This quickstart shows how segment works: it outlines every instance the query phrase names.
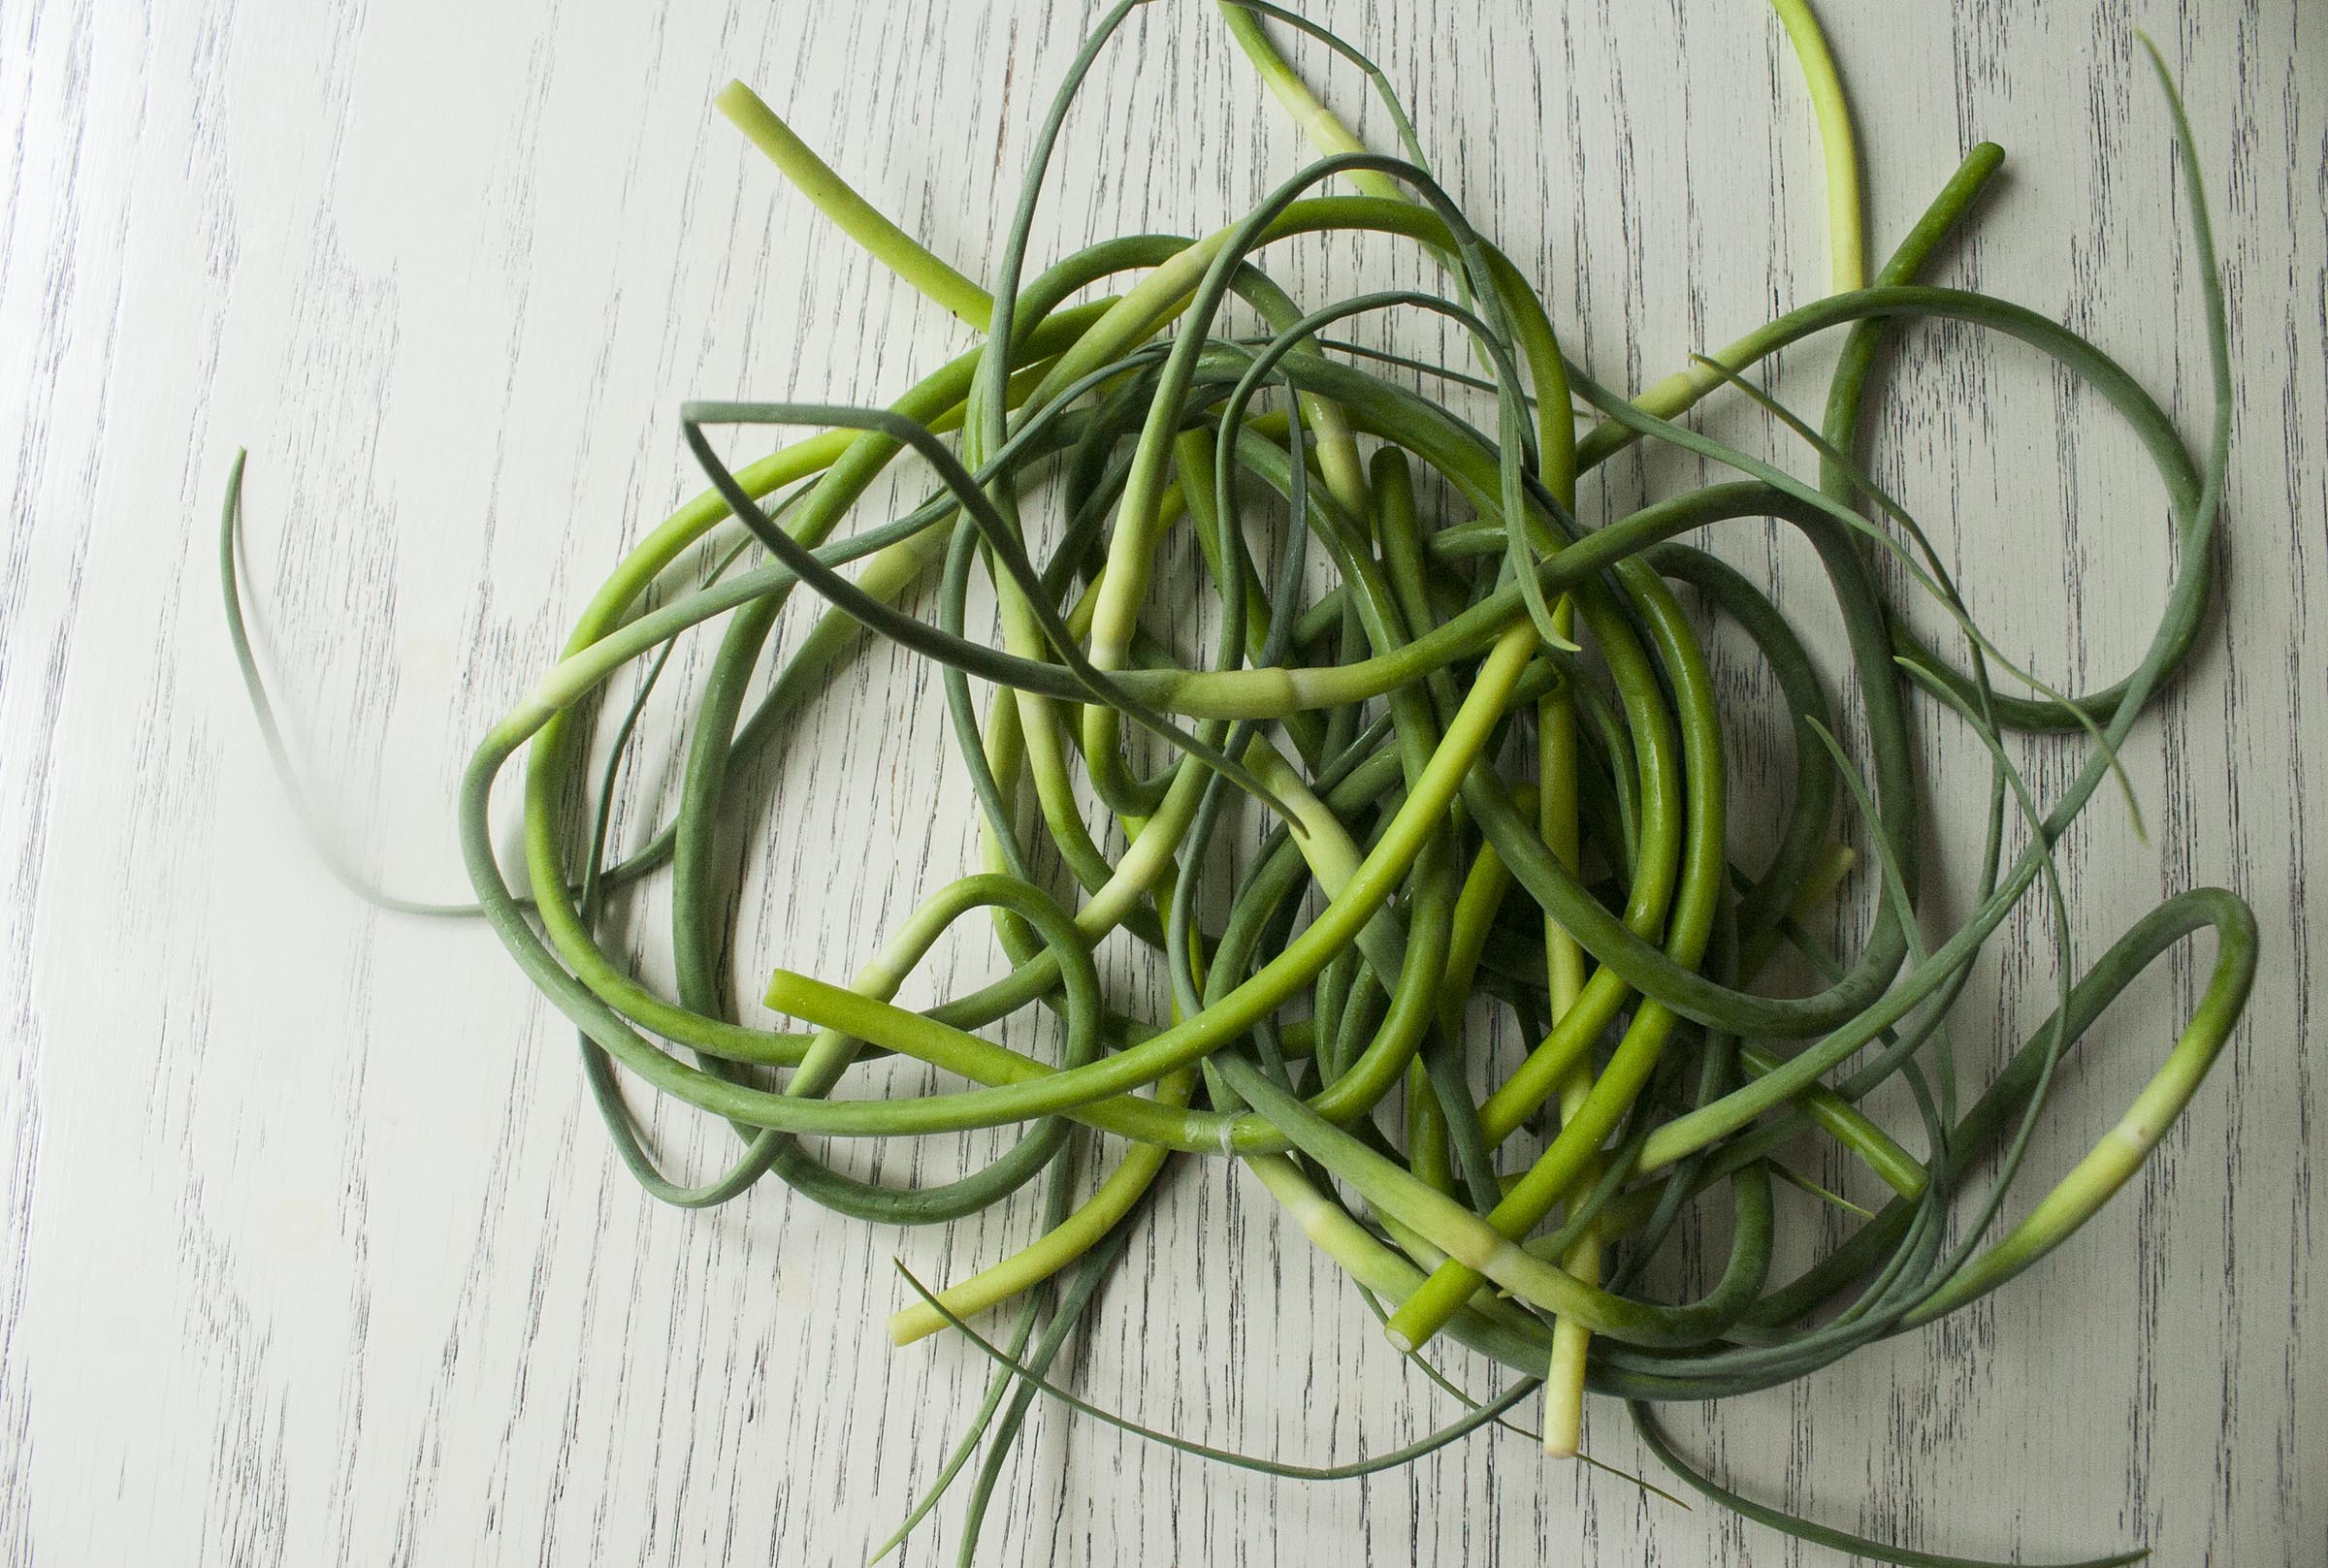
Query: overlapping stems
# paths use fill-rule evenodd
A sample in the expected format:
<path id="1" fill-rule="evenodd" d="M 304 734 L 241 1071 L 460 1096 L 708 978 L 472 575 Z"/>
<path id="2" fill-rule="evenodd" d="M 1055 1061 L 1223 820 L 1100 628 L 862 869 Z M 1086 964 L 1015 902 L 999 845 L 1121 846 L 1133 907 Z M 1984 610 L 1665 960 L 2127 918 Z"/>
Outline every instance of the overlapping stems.
<path id="1" fill-rule="evenodd" d="M 2078 975 L 2012 1063 L 1961 1109 L 1945 1023 L 1986 943 L 2039 881 L 2068 931 L 2053 850 L 2204 625 L 2221 491 L 2228 376 L 2220 295 L 2195 156 L 2177 103 L 2194 260 L 2206 289 L 2216 422 L 2202 464 L 2144 389 L 2082 336 L 2007 302 L 1915 281 L 2000 161 L 1978 147 L 1870 285 L 1804 304 L 1631 400 L 1566 361 L 1539 301 L 1428 172 L 1398 111 L 1406 158 L 1366 152 L 1318 111 L 1323 156 L 1218 234 L 1104 240 L 1024 276 L 1043 173 L 1083 76 L 1136 0 L 1094 33 L 1046 119 L 989 296 L 881 221 L 747 94 L 723 101 L 880 255 L 987 335 L 884 410 L 797 402 L 689 404 L 684 431 L 714 487 L 648 535 L 594 597 L 555 667 L 479 747 L 461 791 L 464 852 L 482 911 L 529 976 L 580 1030 L 590 1078 L 625 1160 L 661 1198 L 711 1204 L 769 1175 L 862 1219 L 922 1224 L 980 1210 L 1051 1169 L 1047 1234 L 1026 1252 L 899 1315 L 901 1339 L 996 1305 L 1068 1268 L 1070 1322 L 1171 1154 L 1232 1155 L 1389 1313 L 1393 1342 L 1417 1351 L 1442 1329 L 1529 1378 L 1545 1377 L 1568 1331 L 1568 1381 L 1639 1401 L 1711 1397 L 1772 1385 L 1965 1304 L 2057 1246 L 2123 1182 L 2194 1091 L 2245 1003 L 2258 935 L 2244 903 L 2213 888 L 2169 899 Z M 2132 673 L 2090 696 L 1995 690 L 1987 641 L 1911 516 L 1860 471 L 1860 414 L 1892 326 L 1934 318 L 2011 335 L 2092 388 L 2132 428 L 2160 475 L 2178 540 L 2164 615 Z M 868 627 L 939 663 L 954 738 L 985 819 L 986 869 L 939 890 L 844 988 L 779 967 L 766 1001 L 812 1033 L 740 1023 L 721 978 L 729 885 L 718 835 L 747 806 L 737 783 L 849 655 Z M 1998 1240 L 1987 1240 L 2062 1059 L 2147 965 L 2202 929 L 2215 934 L 2213 974 L 2169 1057 L 2117 1128 Z M 576 848 L 597 698 L 623 670 L 727 618 L 694 708 L 676 817 L 643 851 L 607 866 L 608 767 Z M 1761 869 L 1734 864 L 1719 701 L 1679 586 L 1744 631 L 1773 674 L 1795 750 L 1795 786 Z M 1994 762 L 1978 897 L 1952 932 L 1921 930 L 1916 733 L 1925 713 L 1973 734 Z M 1770 599 L 1684 538 L 1720 524 L 1771 518 L 1803 536 L 1842 623 L 1869 776 L 1843 751 L 1823 678 Z M 1771 403 L 1821 464 L 1817 484 L 1676 422 L 1689 406 L 1792 344 L 1838 331 L 1843 344 L 1817 432 Z M 1851 1149 L 1896 1196 L 1800 1276 L 1772 1288 L 1772 1156 L 1815 1128 Z M 1260 266 L 1270 245 L 1316 233 L 1417 243 L 1456 278 L 1455 300 L 1401 289 L 1305 311 Z M 1421 310 L 1458 327 L 1497 405 L 1493 432 L 1323 335 L 1370 312 Z M 805 1137 L 913 1136 L 1022 1125 L 991 1166 L 927 1189 L 888 1188 L 836 1171 Z M 599 944 L 607 894 L 670 856 L 678 996 L 659 996 Z M 1642 439 L 1734 472 L 1588 528 L 1574 515 L 1575 480 Z M 664 1174 L 622 1103 L 621 1075 L 735 1125 L 734 1163 L 700 1185 Z M 1727 1182 L 1734 1210 L 1729 1264 L 1695 1302 L 1653 1299 L 1647 1268 L 1692 1199 Z M 916 1012 L 891 999 L 947 925 L 989 909 L 1009 972 L 978 991 Z M 1188 666 L 1142 626 L 1171 533 L 1188 525 L 1217 631 L 1209 665 Z M 1863 827 L 1877 884 L 1857 958 L 1838 963 L 1803 927 L 1835 880 L 1838 794 Z M 1118 930 L 1160 950 L 1174 1006 L 1161 1020 L 1118 1011 L 1100 986 L 1093 951 Z M 2081 728 L 2099 740 L 2066 788 L 2040 803 L 2014 768 L 2007 731 Z M 825 1098 L 860 1059 L 915 1057 L 970 1085 L 901 1097 Z M 524 896 L 496 864 L 486 812 L 494 781 L 526 751 Z M 879 527 L 841 531 L 868 491 L 909 450 L 936 475 L 926 503 Z M 1877 584 L 1880 560 L 1964 633 L 1961 666 L 1918 641 Z M 1531 1040 L 1518 1061 L 1479 1064 L 1463 1017 L 1474 994 L 1512 1008 Z M 746 717 L 746 697 L 799 584 L 830 606 Z M 1078 1125 L 1130 1141 L 1093 1199 L 1065 1199 Z M 739 469 L 721 457 L 709 427 L 826 426 Z M 972 1033 L 1036 1005 L 1061 1016 L 1055 1061 Z M 1856 1107 L 1896 1077 L 1920 1106 L 1915 1154 Z M 1832 165 L 1839 279 L 1857 282 L 1856 175 Z M 1825 976 L 1807 996 L 1759 992 L 1756 976 L 1790 943 Z M 1018 1377 L 1057 1352 L 1029 1306 L 1005 1357 Z M 1242 14 L 1238 36 L 1297 112 L 1305 91 Z M 1171 748 L 1168 765 L 1143 779 L 1122 752 L 1124 719 Z M 2007 1153 L 1955 1245 L 1946 1220 L 2000 1142 Z M 709 533 L 768 558 L 688 577 Z M 1256 811 L 1275 818 L 1233 877 L 1224 833 Z M 968 627 L 981 572 L 999 604 L 999 648 Z M 1558 1124 L 1516 1170 L 1504 1150 L 1558 1104 Z M 1426 521 L 1416 471 L 1456 498 L 1454 518 Z M 936 619 L 896 607 L 936 576 Z M 1232 298 L 1261 321 L 1258 336 L 1224 326 Z M 1039 501 L 1057 519 L 1047 550 L 1026 521 Z M 1120 297 L 1067 303 L 1128 272 Z M 1600 417 L 1578 436 L 1571 389 Z M 1087 824 L 1085 790 L 1121 841 Z"/>

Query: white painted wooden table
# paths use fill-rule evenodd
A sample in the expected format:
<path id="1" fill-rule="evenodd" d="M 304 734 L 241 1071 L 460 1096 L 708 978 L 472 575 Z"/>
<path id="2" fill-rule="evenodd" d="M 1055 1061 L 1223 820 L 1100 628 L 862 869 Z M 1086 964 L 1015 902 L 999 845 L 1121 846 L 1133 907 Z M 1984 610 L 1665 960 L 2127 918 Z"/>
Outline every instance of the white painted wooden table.
<path id="1" fill-rule="evenodd" d="M 707 107 L 730 74 L 753 80 L 882 206 L 975 273 L 986 267 L 1033 123 L 1087 20 L 1079 6 L 347 3 L 0 3 L 0 1562 L 56 1564 L 855 1563 L 930 1478 L 983 1370 L 958 1344 L 887 1348 L 892 1252 L 949 1278 L 1030 1233 L 1030 1206 L 947 1233 L 871 1233 L 768 1190 L 708 1217 L 657 1207 L 620 1171 L 587 1104 L 570 1039 L 481 930 L 372 915 L 316 871 L 264 761 L 220 630 L 210 530 L 231 452 L 245 442 L 259 626 L 305 765 L 365 865 L 402 889 L 460 896 L 447 803 L 469 746 L 548 657 L 615 552 L 699 482 L 676 435 L 688 395 L 888 397 L 967 339 L 831 232 Z M 2146 848 L 2105 798 L 2067 848 L 2088 951 L 2168 891 L 2224 880 L 2254 902 L 2269 944 L 2247 1029 L 2149 1169 L 2078 1241 L 1990 1303 L 1779 1393 L 1674 1415 L 1680 1440 L 1751 1490 L 1924 1545 L 2043 1556 L 2142 1540 L 2171 1568 L 2328 1561 L 2328 1215 L 2314 1200 L 2328 1088 L 2310 1031 L 2328 945 L 2302 904 L 2307 872 L 2328 868 L 2328 632 L 2308 602 L 2328 581 L 2328 365 L 2323 365 L 2328 19 L 2306 4 L 1830 3 L 1823 8 L 1861 115 L 1880 251 L 1981 136 L 2013 154 L 2007 179 L 1938 270 L 2087 330 L 2201 432 L 2205 363 L 2165 113 L 2133 50 L 2144 23 L 2182 72 L 2217 214 L 2240 368 L 2221 633 L 2127 752 L 2154 824 Z M 1542 287 L 1569 342 L 1609 380 L 1635 385 L 1825 287 L 1816 146 L 1791 55 L 1751 0 L 1524 9 L 1476 0 L 1328 6 L 1410 96 L 1448 181 Z M 1310 1488 L 1202 1467 L 1051 1410 L 1039 1416 L 988 1529 L 991 1560 L 1122 1563 L 1795 1563 L 1836 1559 L 1486 1438 L 1371 1484 Z M 1940 532 L 1990 626 L 2068 684 L 2098 685 L 2128 663 L 2160 600 L 2167 523 L 2146 465 L 2104 410 L 2014 345 L 1920 331 L 1878 427 L 1884 472 Z M 1212 1441 L 1312 1459 L 1394 1446 L 1446 1418 L 1448 1402 L 1402 1372 L 1354 1296 L 1233 1170 L 1187 1171 L 1109 1292 L 1073 1380 L 1092 1396 Z M 881 654 L 859 664 L 779 768 L 738 960 L 843 974 L 919 895 L 969 863 L 971 818 L 926 668 Z M 1038 252 L 1128 229 L 1208 231 L 1303 157 L 1204 6 L 1167 0 L 1102 64 L 1043 213 Z M 2148 1073 L 2202 972 L 2188 953 L 2138 989 L 2071 1073 L 2033 1177 L 2061 1170 Z M 1976 1057 L 2033 1023 L 2055 982 L 2041 916 L 2012 926 L 1963 1013 Z M 1317 249 L 1282 261 L 1297 294 L 1416 271 Z M 1928 757 L 1943 817 L 1969 826 L 1976 758 Z M 1808 563 L 1751 529 L 1722 548 L 1808 593 Z M 908 998 L 977 979 L 991 956 L 963 945 Z M 1634 1441 L 1604 1408 L 1587 1443 L 1626 1466 Z M 706 1165 L 726 1132 L 671 1125 L 679 1157 Z M 905 1560 L 951 1561 L 951 1503 Z M 2041 784 L 2075 748 L 2030 748 Z M 1781 386 L 1820 386 L 1818 349 Z"/>

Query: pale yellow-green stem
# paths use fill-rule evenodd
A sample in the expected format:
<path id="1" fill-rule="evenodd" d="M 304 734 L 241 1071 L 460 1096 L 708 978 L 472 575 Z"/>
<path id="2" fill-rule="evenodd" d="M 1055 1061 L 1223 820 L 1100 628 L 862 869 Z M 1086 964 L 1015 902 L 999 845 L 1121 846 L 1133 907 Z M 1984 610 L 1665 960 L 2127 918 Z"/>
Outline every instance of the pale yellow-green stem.
<path id="1" fill-rule="evenodd" d="M 748 85 L 733 80 L 716 96 L 715 105 L 815 206 L 894 273 L 970 326 L 983 332 L 990 325 L 991 298 L 986 290 L 931 252 L 867 203 L 804 143 Z"/>
<path id="2" fill-rule="evenodd" d="M 1328 156 L 1368 150 L 1344 123 L 1316 97 L 1269 40 L 1260 16 L 1233 5 L 1222 5 L 1223 16 L 1231 33 L 1270 91 L 1321 154 Z M 1352 171 L 1344 176 L 1364 195 L 1404 201 L 1409 197 L 1405 186 L 1388 175 L 1374 171 Z"/>
<path id="3" fill-rule="evenodd" d="M 938 1301 L 956 1318 L 966 1319 L 989 1309 L 1058 1272 L 1100 1241 L 1145 1196 L 1171 1158 L 1171 1151 L 1159 1145 L 1135 1141 L 1128 1145 L 1119 1164 L 1063 1222 L 1019 1252 L 935 1295 Z M 919 1300 L 891 1315 L 887 1326 L 894 1345 L 904 1346 L 944 1329 L 948 1318 L 928 1301 Z M 1179 1106 L 1187 1104 L 1196 1076 L 1193 1069 L 1174 1072 L 1157 1081 L 1154 1097 L 1159 1103 Z"/>
<path id="4" fill-rule="evenodd" d="M 1841 293 L 1865 287 L 1864 242 L 1857 139 L 1850 108 L 1830 49 L 1807 0 L 1772 0 L 1773 9 L 1788 33 L 1814 108 L 1822 141 L 1830 260 L 1830 292 Z"/>
<path id="5" fill-rule="evenodd" d="M 1772 0 L 1773 9 L 1789 35 L 1813 104 L 1821 135 L 1827 222 L 1830 292 L 1845 292 L 1865 287 L 1865 235 L 1856 132 L 1847 95 L 1823 32 L 1806 0 Z M 1674 419 L 1726 381 L 1721 369 L 1695 363 L 1656 382 L 1631 399 L 1635 406 L 1662 419 Z M 1754 333 L 1706 357 L 1730 372 L 1743 370 L 1761 356 Z"/>
<path id="6" fill-rule="evenodd" d="M 1576 796 L 1580 772 L 1577 722 L 1571 692 L 1565 688 L 1543 697 L 1538 706 L 1538 827 L 1547 847 L 1572 876 L 1580 872 L 1580 842 Z M 1573 1317 L 1556 1317 L 1540 1418 L 1544 1453 L 1555 1457 L 1574 1457 L 1579 1452 L 1590 1330 Z M 1550 1010 L 1555 1023 L 1578 1002 L 1587 982 L 1585 953 L 1566 929 L 1547 917 L 1544 932 Z M 1594 1079 L 1590 1055 L 1578 1058 L 1562 1082 L 1558 1104 L 1564 1124 L 1576 1116 L 1589 1097 Z M 1597 1229 L 1587 1229 L 1560 1262 L 1568 1272 L 1588 1285 L 1599 1283 L 1601 1242 Z M 1556 629 L 1568 634 L 1573 614 L 1572 602 L 1565 598 L 1553 610 Z M 1579 1191 L 1597 1179 L 1600 1165 L 1596 1161 L 1579 1175 Z"/>

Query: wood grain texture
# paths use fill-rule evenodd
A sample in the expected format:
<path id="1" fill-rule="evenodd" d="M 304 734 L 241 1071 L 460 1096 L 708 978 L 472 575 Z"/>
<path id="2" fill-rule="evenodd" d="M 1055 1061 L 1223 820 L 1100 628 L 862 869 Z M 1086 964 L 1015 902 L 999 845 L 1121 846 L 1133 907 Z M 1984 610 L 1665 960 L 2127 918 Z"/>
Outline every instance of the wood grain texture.
<path id="1" fill-rule="evenodd" d="M 234 446 L 247 442 L 258 625 L 304 764 L 363 864 L 404 891 L 458 893 L 448 800 L 469 746 L 548 660 L 594 582 L 695 479 L 675 428 L 686 396 L 888 397 L 967 341 L 817 218 L 707 107 L 729 75 L 750 80 L 877 203 L 975 274 L 986 266 L 1040 108 L 1089 19 L 1073 5 L 566 3 L 4 0 L 0 14 L 0 1564 L 855 1563 L 929 1480 L 983 1377 L 960 1346 L 887 1347 L 891 1254 L 950 1278 L 1029 1234 L 1030 1204 L 940 1232 L 870 1233 L 770 1190 L 705 1217 L 657 1207 L 623 1175 L 588 1107 L 569 1038 L 481 930 L 369 914 L 319 875 L 274 783 L 231 670 L 210 565 L 214 510 Z M 1782 1392 L 1674 1413 L 1678 1438 L 1749 1490 L 1919 1545 L 2042 1557 L 2140 1540 L 2167 1566 L 2328 1561 L 2328 1214 L 2314 1199 L 2328 1091 L 2310 1033 L 2328 951 L 2303 895 L 2328 849 L 2328 626 L 2309 613 L 2328 554 L 2328 29 L 2308 0 L 1829 3 L 1822 8 L 1860 112 L 1877 247 L 1897 237 L 1974 139 L 2003 143 L 2010 174 L 1938 272 L 2060 316 L 2120 357 L 2192 432 L 2204 428 L 2205 357 L 2167 119 L 2132 33 L 2148 26 L 2182 77 L 2218 222 L 2239 373 L 2221 629 L 2126 754 L 2153 823 L 2147 848 L 2104 798 L 2065 848 L 2085 951 L 2172 890 L 2221 880 L 2255 903 L 2268 944 L 2247 1025 L 2148 1170 L 2075 1243 L 1990 1301 Z M 1540 285 L 1572 347 L 1608 381 L 1634 386 L 1826 286 L 1810 113 L 1776 24 L 1750 0 L 1509 8 L 1487 0 L 1342 0 L 1320 8 L 1406 92 L 1448 183 Z M 1373 1482 L 1311 1488 L 1206 1468 L 1051 1410 L 1038 1416 L 988 1528 L 991 1561 L 1820 1564 L 1836 1558 L 1487 1438 Z M 2146 464 L 2103 406 L 2016 345 L 1938 328 L 1909 334 L 1876 429 L 1882 477 L 1924 516 L 2006 650 L 2077 686 L 2116 677 L 2160 603 L 2169 525 Z M 1072 1379 L 1093 1398 L 1211 1441 L 1311 1459 L 1395 1446 L 1446 1418 L 1448 1402 L 1401 1370 L 1354 1296 L 1234 1170 L 1185 1170 L 1107 1294 Z M 971 813 L 927 667 L 880 652 L 857 662 L 762 779 L 773 829 L 750 848 L 737 969 L 845 973 L 920 895 L 971 861 Z M 1109 233 L 1216 227 L 1301 161 L 1207 6 L 1168 0 L 1101 64 L 1041 213 L 1038 254 Z M 2072 1071 L 2031 1179 L 2063 1170 L 2148 1074 L 2202 973 L 2185 954 L 2137 987 Z M 1966 1003 L 1963 1050 L 1990 1060 L 2044 1011 L 2057 972 L 2035 908 L 2010 927 Z M 1284 257 L 1297 298 L 1423 275 L 1412 256 L 1321 244 Z M 1814 569 L 1771 529 L 1717 542 L 1815 620 Z M 1977 826 L 1980 759 L 1939 743 L 1924 757 L 1944 838 Z M 991 958 L 971 943 L 943 946 L 909 1000 L 976 980 Z M 1595 503 L 1616 508 L 1670 471 L 1664 459 L 1614 464 Z M 953 1144 L 857 1157 L 891 1179 L 959 1160 Z M 663 1135 L 700 1168 L 726 1131 L 673 1122 Z M 1745 735 L 1745 789 L 1768 789 L 1786 755 Z M 1587 1446 L 1630 1466 L 1631 1432 L 1601 1408 Z M 667 782 L 648 772 L 616 827 L 635 840 Z M 2033 781 L 2057 786 L 2078 748 L 2029 745 Z M 903 1560 L 951 1561 L 951 1505 Z M 1791 358 L 1780 390 L 1820 387 L 1817 347 Z M 1728 407 L 1713 428 L 1776 445 L 1763 422 Z M 1729 654 L 1719 673 L 1750 704 L 1762 678 Z"/>

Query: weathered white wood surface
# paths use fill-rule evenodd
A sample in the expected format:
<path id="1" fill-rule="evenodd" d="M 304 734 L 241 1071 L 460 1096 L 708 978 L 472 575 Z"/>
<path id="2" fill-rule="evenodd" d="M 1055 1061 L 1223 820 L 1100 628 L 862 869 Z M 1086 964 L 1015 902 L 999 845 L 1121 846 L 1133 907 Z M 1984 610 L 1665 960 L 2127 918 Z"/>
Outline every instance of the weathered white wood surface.
<path id="1" fill-rule="evenodd" d="M 1028 1234 L 1029 1209 L 940 1233 L 870 1233 L 768 1190 L 708 1217 L 657 1207 L 619 1170 L 588 1107 L 569 1039 L 480 929 L 370 915 L 316 872 L 265 763 L 221 635 L 210 529 L 230 454 L 246 442 L 259 624 L 302 757 L 364 863 L 400 889 L 459 894 L 447 802 L 468 747 L 539 669 L 621 545 L 698 485 L 674 425 L 687 395 L 888 397 L 967 338 L 856 253 L 707 109 L 730 74 L 753 80 L 878 202 L 975 274 L 987 264 L 1031 129 L 1087 17 L 1077 5 L 401 3 L 0 3 L 0 1561 L 58 1563 L 857 1562 L 930 1478 L 982 1376 L 958 1345 L 887 1348 L 892 1252 L 949 1277 Z M 2010 175 L 1939 269 L 2087 330 L 2201 432 L 2206 375 L 2167 122 L 2131 33 L 2147 24 L 2182 74 L 2217 214 L 2239 369 L 2223 629 L 2127 753 L 2154 824 L 2146 848 L 2106 797 L 2069 846 L 2078 939 L 2093 951 L 2165 892 L 2224 880 L 2257 905 L 2269 947 L 2247 1029 L 2146 1173 L 2077 1242 L 1988 1304 L 1782 1392 L 1675 1415 L 1679 1437 L 1751 1490 L 1920 1544 L 2041 1556 L 2144 1541 L 2170 1566 L 2328 1561 L 2328 1218 L 2313 1198 L 2328 1098 L 2308 1030 L 2327 951 L 2301 895 L 2328 849 L 2328 631 L 2308 606 L 2326 577 L 2328 19 L 2305 3 L 1832 4 L 1823 7 L 1862 116 L 1877 247 L 1895 239 L 1974 138 L 2005 144 Z M 1394 0 L 1326 8 L 1409 95 L 1449 183 L 1540 283 L 1574 349 L 1629 386 L 1825 288 L 1816 145 L 1791 55 L 1760 6 Z M 1200 1466 L 1055 1412 L 1040 1415 L 988 1524 L 991 1561 L 1796 1563 L 1836 1559 L 1486 1438 L 1375 1482 L 1310 1488 Z M 2101 405 L 2010 343 L 1918 332 L 1879 426 L 1883 471 L 1939 530 L 1990 626 L 2061 680 L 2098 685 L 2130 660 L 2160 598 L 2167 523 L 2141 455 Z M 1189 1171 L 1140 1238 L 1072 1377 L 1094 1397 L 1213 1441 L 1311 1459 L 1394 1446 L 1450 1408 L 1396 1363 L 1354 1296 L 1233 1170 Z M 770 779 L 775 825 L 748 894 L 739 966 L 840 973 L 971 848 L 928 671 L 881 654 L 857 665 Z M 1207 6 L 1169 0 L 1103 62 L 1044 208 L 1040 251 L 1124 230 L 1207 231 L 1301 159 Z M 2150 1072 L 2202 974 L 2203 951 L 2160 967 L 2073 1069 L 2033 1176 L 2059 1172 Z M 1964 1014 L 1976 1060 L 2041 1015 L 2055 978 L 2041 912 L 2012 926 Z M 1317 249 L 1283 261 L 1297 294 L 1417 270 Z M 1722 548 L 1815 607 L 1808 561 L 1753 528 Z M 1978 761 L 1952 746 L 1929 758 L 1944 817 L 1976 827 Z M 988 955 L 965 943 L 911 997 L 978 977 Z M 1621 1416 L 1599 1410 L 1587 1440 L 1608 1461 L 1635 1461 Z M 952 1503 L 905 1560 L 952 1560 Z M 677 1152 L 703 1167 L 725 1130 L 671 1126 Z M 2029 750 L 2040 784 L 2061 781 L 2072 747 Z M 1818 387 L 1819 349 L 1781 387 Z"/>

